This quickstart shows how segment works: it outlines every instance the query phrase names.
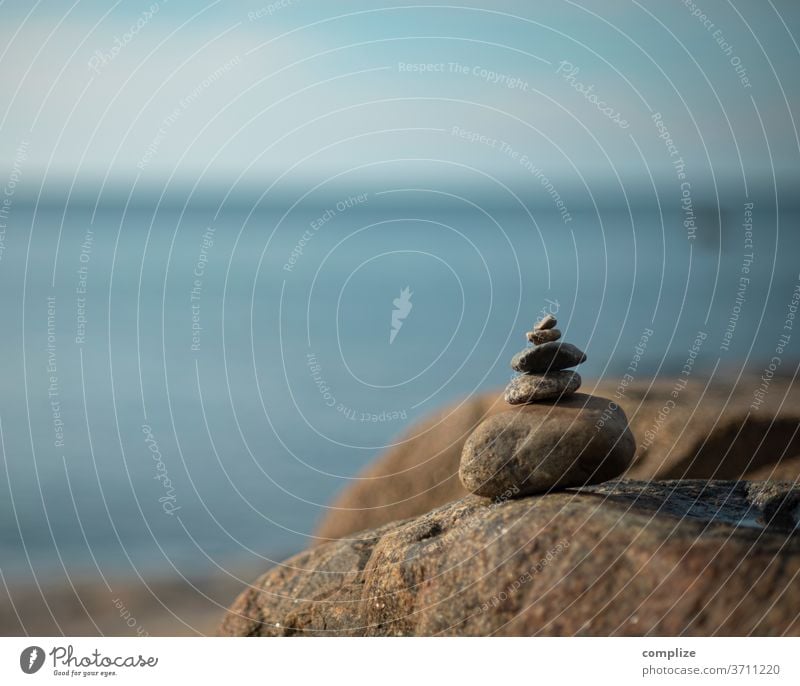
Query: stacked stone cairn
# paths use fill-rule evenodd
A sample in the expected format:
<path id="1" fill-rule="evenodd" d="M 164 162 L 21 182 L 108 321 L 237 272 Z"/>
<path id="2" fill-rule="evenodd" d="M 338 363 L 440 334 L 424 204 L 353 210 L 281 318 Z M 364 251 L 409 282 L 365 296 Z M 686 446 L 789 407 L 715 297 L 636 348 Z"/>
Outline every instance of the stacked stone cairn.
<path id="1" fill-rule="evenodd" d="M 521 374 L 511 381 L 505 391 L 504 398 L 506 402 L 513 405 L 523 404 L 573 395 L 581 385 L 581 378 L 577 372 L 568 369 L 586 361 L 586 355 L 574 345 L 567 343 L 559 343 L 561 332 L 556 328 L 557 320 L 551 315 L 547 315 L 533 326 L 533 330 L 526 334 L 529 342 L 533 345 L 514 355 L 511 364 L 512 368 Z"/>
<path id="2" fill-rule="evenodd" d="M 579 374 L 571 369 L 586 360 L 586 355 L 572 344 L 560 342 L 561 334 L 552 315 L 546 315 L 526 334 L 531 345 L 515 355 L 510 365 L 519 373 L 506 388 L 503 399 L 513 407 L 485 419 L 467 439 L 462 452 L 459 474 L 462 483 L 468 491 L 496 501 L 599 483 L 618 477 L 632 464 L 636 448 L 624 411 L 612 400 L 576 392 L 582 383 Z"/>

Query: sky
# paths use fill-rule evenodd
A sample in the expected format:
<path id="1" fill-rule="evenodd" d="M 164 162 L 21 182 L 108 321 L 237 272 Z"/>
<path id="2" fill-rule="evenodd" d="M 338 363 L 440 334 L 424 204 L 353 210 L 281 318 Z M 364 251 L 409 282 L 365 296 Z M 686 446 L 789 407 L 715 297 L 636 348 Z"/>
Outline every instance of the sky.
<path id="1" fill-rule="evenodd" d="M 800 165 L 800 145 L 796 125 L 800 87 L 797 73 L 800 2 L 779 0 L 646 0 L 434 3 L 297 0 L 233 2 L 28 2 L 8 0 L 0 5 L 4 38 L 0 61 L 0 178 L 24 175 L 29 192 L 56 183 L 82 185 L 173 182 L 192 183 L 201 178 L 248 185 L 289 184 L 344 177 L 363 181 L 451 179 L 479 183 L 488 177 L 506 182 L 538 172 L 564 185 L 654 179 L 657 183 L 675 181 L 678 159 L 689 168 L 697 184 L 772 185 L 773 172 L 779 183 L 792 184 Z"/>

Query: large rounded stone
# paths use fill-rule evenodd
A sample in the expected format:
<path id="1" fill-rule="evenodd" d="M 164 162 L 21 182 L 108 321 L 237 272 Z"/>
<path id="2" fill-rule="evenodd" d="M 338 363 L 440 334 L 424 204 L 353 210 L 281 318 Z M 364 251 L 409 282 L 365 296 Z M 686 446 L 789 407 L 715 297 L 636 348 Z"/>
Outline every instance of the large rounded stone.
<path id="1" fill-rule="evenodd" d="M 541 345 L 527 348 L 516 354 L 512 359 L 511 365 L 513 369 L 520 372 L 539 373 L 550 371 L 555 371 L 573 367 L 587 360 L 585 353 L 570 343 L 556 342 L 548 342 Z"/>
<path id="2" fill-rule="evenodd" d="M 509 492 L 525 495 L 604 482 L 621 474 L 631 465 L 635 451 L 635 442 L 624 413 L 614 401 L 583 394 L 576 394 L 564 400 L 522 406 L 487 419 L 475 430 L 464 445 L 459 472 L 462 483 L 470 492 L 487 497 L 497 497 Z"/>
<path id="3" fill-rule="evenodd" d="M 564 397 L 568 396 L 576 392 L 581 384 L 581 376 L 575 371 L 555 371 L 543 375 L 539 374 L 524 374 L 514 378 L 505 389 L 504 398 L 507 403 L 514 405 Z"/>

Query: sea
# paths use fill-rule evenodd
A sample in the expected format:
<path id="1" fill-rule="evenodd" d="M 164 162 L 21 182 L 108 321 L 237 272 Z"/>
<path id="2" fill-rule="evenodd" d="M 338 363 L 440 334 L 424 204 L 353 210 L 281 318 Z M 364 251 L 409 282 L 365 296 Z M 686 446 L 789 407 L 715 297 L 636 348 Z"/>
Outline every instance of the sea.
<path id="1" fill-rule="evenodd" d="M 800 340 L 793 313 L 797 310 L 800 237 L 796 210 L 778 210 L 771 195 L 683 212 L 678 202 L 666 209 L 654 201 L 627 206 L 529 208 L 522 201 L 484 202 L 476 196 L 423 197 L 412 189 L 372 192 L 343 190 L 326 196 L 214 200 L 156 194 L 133 202 L 126 195 L 63 200 L 15 199 L 0 231 L 1 368 L 0 419 L 0 572 L 5 583 L 102 574 L 195 576 L 246 565 L 264 567 L 305 547 L 335 498 L 378 454 L 399 443 L 409 426 L 433 410 L 508 383 L 511 356 L 527 344 L 524 334 L 542 313 L 555 313 L 565 339 L 585 350 L 584 385 L 629 374 L 637 382 L 678 375 L 690 359 L 693 377 L 735 383 L 742 373 L 796 373 Z"/>

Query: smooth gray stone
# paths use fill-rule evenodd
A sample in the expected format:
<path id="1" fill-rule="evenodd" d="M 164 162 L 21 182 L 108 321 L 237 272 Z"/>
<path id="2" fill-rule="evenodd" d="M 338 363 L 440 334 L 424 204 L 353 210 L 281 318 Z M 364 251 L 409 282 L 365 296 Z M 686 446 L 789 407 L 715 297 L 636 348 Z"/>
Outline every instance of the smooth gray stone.
<path id="1" fill-rule="evenodd" d="M 480 496 L 495 497 L 511 491 L 515 497 L 604 482 L 620 475 L 632 464 L 635 452 L 635 442 L 624 413 L 615 402 L 606 399 L 578 393 L 561 400 L 519 406 L 491 417 L 482 422 L 467 440 L 462 451 L 459 472 L 460 480 L 467 490 Z"/>
<path id="2" fill-rule="evenodd" d="M 558 342 L 549 342 L 541 345 L 530 347 L 521 351 L 514 356 L 511 363 L 512 368 L 518 372 L 541 373 L 549 371 L 556 371 L 573 367 L 587 360 L 585 353 L 570 343 Z"/>
<path id="3" fill-rule="evenodd" d="M 557 319 L 551 314 L 547 314 L 540 320 L 534 325 L 534 331 L 551 329 L 555 327 L 557 323 Z"/>

